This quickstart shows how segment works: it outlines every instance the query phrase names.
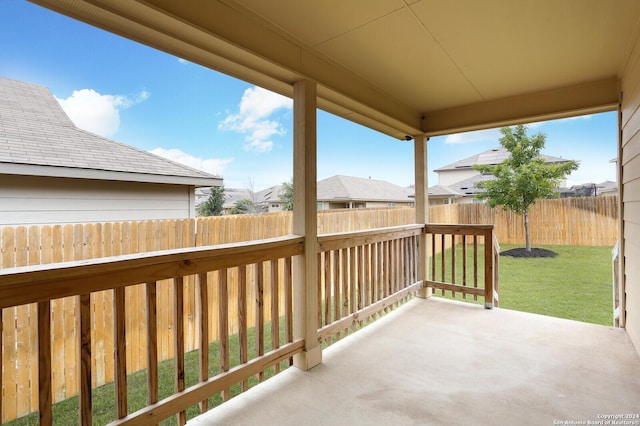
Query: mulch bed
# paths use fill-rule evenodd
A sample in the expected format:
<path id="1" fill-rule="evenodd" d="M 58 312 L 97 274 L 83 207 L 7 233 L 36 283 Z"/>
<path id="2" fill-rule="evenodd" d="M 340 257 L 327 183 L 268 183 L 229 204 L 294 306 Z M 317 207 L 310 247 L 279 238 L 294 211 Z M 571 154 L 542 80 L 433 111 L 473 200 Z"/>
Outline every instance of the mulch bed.
<path id="1" fill-rule="evenodd" d="M 527 251 L 526 248 L 515 248 L 510 250 L 502 251 L 499 256 L 509 256 L 519 258 L 531 258 L 556 257 L 558 254 L 555 252 L 550 250 L 539 248 L 532 248 L 530 252 Z"/>

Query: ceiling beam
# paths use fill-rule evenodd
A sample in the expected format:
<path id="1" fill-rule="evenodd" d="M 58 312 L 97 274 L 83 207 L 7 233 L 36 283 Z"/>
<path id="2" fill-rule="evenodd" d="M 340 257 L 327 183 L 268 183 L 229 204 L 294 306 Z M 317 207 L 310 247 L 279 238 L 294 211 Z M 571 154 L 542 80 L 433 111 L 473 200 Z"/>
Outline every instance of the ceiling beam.
<path id="1" fill-rule="evenodd" d="M 616 109 L 620 101 L 619 96 L 619 83 L 616 77 L 591 82 L 518 96 L 488 101 L 424 114 L 423 131 L 429 136 L 436 136 L 512 125 L 610 111 Z"/>

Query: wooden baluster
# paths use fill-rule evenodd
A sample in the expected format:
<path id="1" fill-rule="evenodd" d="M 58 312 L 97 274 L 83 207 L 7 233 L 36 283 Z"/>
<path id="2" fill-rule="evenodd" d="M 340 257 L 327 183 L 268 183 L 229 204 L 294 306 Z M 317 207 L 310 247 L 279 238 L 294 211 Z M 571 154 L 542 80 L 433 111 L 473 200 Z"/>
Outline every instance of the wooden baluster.
<path id="1" fill-rule="evenodd" d="M 175 393 L 182 392 L 185 388 L 184 348 L 184 281 L 183 277 L 177 277 L 173 279 L 174 287 L 174 325 L 175 329 L 174 350 L 175 356 L 174 360 L 175 374 Z M 186 411 L 183 410 L 176 414 L 176 418 L 178 425 L 183 426 L 186 422 Z"/>
<path id="2" fill-rule="evenodd" d="M 356 311 L 356 301 L 358 297 L 356 291 L 357 282 L 356 269 L 358 261 L 356 254 L 356 247 L 350 247 L 349 250 L 349 307 L 347 313 L 347 315 L 352 313 Z M 351 332 L 355 331 L 355 325 L 351 327 Z"/>
<path id="3" fill-rule="evenodd" d="M 452 254 L 451 261 L 452 268 L 451 277 L 451 282 L 452 284 L 456 284 L 456 236 L 455 234 L 451 234 L 451 250 Z M 456 292 L 452 290 L 452 295 L 455 299 Z"/>
<path id="4" fill-rule="evenodd" d="M 248 356 L 247 315 L 247 265 L 238 266 L 238 310 L 239 332 L 239 340 L 240 364 L 243 365 L 248 362 Z M 249 388 L 247 379 L 242 381 L 242 392 L 246 391 Z"/>
<path id="5" fill-rule="evenodd" d="M 462 235 L 462 284 L 465 288 L 467 285 L 467 239 L 466 241 L 467 235 Z M 466 293 L 462 294 L 463 299 L 466 299 Z"/>
<path id="6" fill-rule="evenodd" d="M 401 253 L 402 251 L 401 260 L 402 275 L 401 288 L 403 289 L 407 287 L 410 283 L 411 259 L 409 255 L 409 238 L 403 238 L 401 241 Z M 406 297 L 404 300 L 407 301 Z"/>
<path id="7" fill-rule="evenodd" d="M 51 351 L 51 333 L 50 310 L 50 301 L 46 301 L 37 303 L 38 331 L 38 378 L 39 400 L 39 417 L 40 425 L 52 425 L 53 420 L 52 413 L 52 392 Z"/>
<path id="8" fill-rule="evenodd" d="M 496 250 L 496 247 L 494 247 L 493 258 L 494 256 L 494 289 L 495 293 L 499 295 L 499 250 Z M 495 307 L 499 307 L 499 298 L 494 300 L 494 303 Z"/>
<path id="9" fill-rule="evenodd" d="M 256 356 L 261 357 L 264 353 L 264 277 L 263 264 L 258 262 L 255 266 L 255 281 L 256 297 L 255 301 L 256 307 L 255 329 L 256 335 Z M 261 370 L 258 375 L 259 382 L 264 381 L 264 370 Z"/>
<path id="10" fill-rule="evenodd" d="M 323 312 L 322 306 L 323 300 L 322 294 L 323 286 L 323 282 L 327 279 L 323 275 L 324 270 L 323 265 L 326 253 L 319 252 L 317 255 L 318 259 L 317 266 L 318 281 L 317 290 L 317 307 L 318 305 L 317 314 L 317 330 L 323 326 L 322 318 Z"/>
<path id="11" fill-rule="evenodd" d="M 148 403 L 150 405 L 155 404 L 159 398 L 158 391 L 159 387 L 158 378 L 158 346 L 157 323 L 157 301 L 156 282 L 147 282 L 146 287 L 147 326 L 147 381 Z"/>
<path id="12" fill-rule="evenodd" d="M 331 280 L 332 276 L 331 271 L 332 270 L 331 265 L 332 261 L 333 253 L 332 251 L 327 251 L 324 255 L 325 260 L 324 265 L 324 276 L 325 280 L 324 285 L 324 320 L 323 325 L 331 324 Z"/>
<path id="13" fill-rule="evenodd" d="M 290 257 L 286 257 L 284 260 L 284 282 L 285 324 L 285 338 L 287 343 L 293 342 L 293 309 L 292 274 L 292 261 Z M 293 358 L 289 357 L 289 366 L 293 366 Z M 322 300 L 319 297 L 318 300 Z"/>
<path id="14" fill-rule="evenodd" d="M 208 288 L 208 275 L 206 272 L 198 274 L 198 286 L 199 290 L 198 307 L 200 314 L 200 321 L 199 325 L 200 329 L 200 340 L 199 345 L 200 349 L 199 354 L 199 378 L 200 382 L 208 381 L 209 375 L 209 365 L 208 361 L 209 355 L 209 311 Z M 200 412 L 203 413 L 208 410 L 208 399 L 205 399 L 200 402 Z"/>
<path id="15" fill-rule="evenodd" d="M 446 269 L 446 258 L 445 254 L 446 250 L 446 243 L 445 239 L 446 235 L 445 234 L 441 234 L 441 280 L 442 282 L 446 282 L 446 273 L 445 275 Z M 446 290 L 442 289 L 441 293 L 444 297 L 445 292 L 445 291 Z"/>
<path id="16" fill-rule="evenodd" d="M 332 252 L 333 256 L 332 267 L 333 296 L 333 320 L 336 321 L 340 319 L 341 309 L 341 291 L 339 270 L 341 265 L 340 260 L 340 254 L 341 250 L 336 250 Z M 338 331 L 335 335 L 336 340 L 340 339 L 340 332 Z"/>
<path id="17" fill-rule="evenodd" d="M 125 287 L 119 287 L 114 289 L 113 304 L 114 342 L 115 393 L 116 411 L 116 418 L 120 419 L 128 415 L 127 398 L 126 349 L 126 318 L 125 295 Z"/>
<path id="18" fill-rule="evenodd" d="M 343 249 L 341 257 L 341 280 L 342 288 L 341 319 L 349 315 L 349 305 L 351 297 L 351 292 L 354 284 L 350 279 L 350 274 L 349 249 Z M 349 332 L 349 328 L 345 328 L 344 332 L 345 336 Z"/>
<path id="19" fill-rule="evenodd" d="M 474 246 L 473 253 L 474 272 L 473 274 L 474 288 L 478 288 L 478 236 L 474 234 L 473 239 L 473 248 Z M 474 294 L 474 301 L 477 301 L 477 294 Z"/>
<path id="20" fill-rule="evenodd" d="M 372 283 L 370 275 L 370 253 L 371 245 L 367 244 L 367 245 L 362 246 L 360 253 L 360 262 L 362 265 L 362 280 L 364 288 L 364 306 L 369 306 L 371 303 Z"/>
<path id="21" fill-rule="evenodd" d="M 383 269 L 384 249 L 383 242 L 377 242 L 377 276 L 378 296 L 377 300 L 381 300 L 384 296 L 384 281 L 385 277 Z"/>
<path id="22" fill-rule="evenodd" d="M 435 234 L 431 234 L 431 280 L 436 281 L 436 241 Z"/>
<path id="23" fill-rule="evenodd" d="M 271 349 L 274 350 L 280 347 L 279 330 L 279 267 L 278 260 L 276 259 L 270 261 L 271 268 L 270 271 L 271 310 Z M 274 366 L 276 374 L 280 372 L 280 364 L 278 363 Z"/>
<path id="24" fill-rule="evenodd" d="M 358 300 L 359 310 L 367 306 L 368 284 L 365 277 L 365 263 L 364 258 L 366 246 L 359 246 L 357 247 L 352 247 L 350 256 L 353 260 L 352 261 L 357 267 L 354 272 L 355 275 L 351 277 L 353 287 L 357 284 L 357 291 L 355 294 Z M 360 327 L 364 324 L 366 318 L 361 318 L 359 322 Z"/>
<path id="25" fill-rule="evenodd" d="M 494 276 L 493 267 L 493 246 L 492 229 L 490 228 L 484 233 L 484 269 L 485 302 L 484 304 L 486 309 L 493 309 L 493 274 Z"/>
<path id="26" fill-rule="evenodd" d="M 218 323 L 219 327 L 218 331 L 219 337 L 219 348 L 220 368 L 221 372 L 227 372 L 229 369 L 229 342 L 228 335 L 229 331 L 228 320 L 228 292 L 227 269 L 222 269 L 218 271 Z M 230 388 L 225 388 L 222 394 L 224 402 L 231 398 Z"/>
<path id="27" fill-rule="evenodd" d="M 79 423 L 82 425 L 92 425 L 92 394 L 91 371 L 91 303 L 90 294 L 83 294 L 78 297 L 79 303 L 79 311 L 77 328 L 79 331 L 79 354 L 78 358 L 79 362 Z"/>
<path id="28" fill-rule="evenodd" d="M 396 289 L 397 274 L 396 261 L 396 244 L 397 240 L 389 240 L 388 243 L 388 261 L 389 279 L 390 277 L 389 286 L 389 291 L 388 295 L 394 294 Z M 389 305 L 392 309 L 397 303 L 393 303 Z"/>
<path id="29" fill-rule="evenodd" d="M 386 248 L 385 265 L 385 269 L 387 272 L 387 277 L 386 296 L 390 296 L 393 292 L 394 280 L 393 255 L 393 241 L 385 241 Z"/>

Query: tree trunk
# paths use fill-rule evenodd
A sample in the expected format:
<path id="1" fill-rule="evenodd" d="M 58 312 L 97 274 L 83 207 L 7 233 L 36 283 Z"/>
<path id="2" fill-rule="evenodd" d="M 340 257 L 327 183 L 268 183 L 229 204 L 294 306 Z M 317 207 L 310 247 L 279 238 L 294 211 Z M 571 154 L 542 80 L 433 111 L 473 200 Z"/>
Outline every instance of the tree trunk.
<path id="1" fill-rule="evenodd" d="M 526 242 L 526 251 L 529 252 L 531 251 L 530 232 L 529 228 L 528 211 L 525 211 L 523 215 L 524 219 L 525 234 Z"/>

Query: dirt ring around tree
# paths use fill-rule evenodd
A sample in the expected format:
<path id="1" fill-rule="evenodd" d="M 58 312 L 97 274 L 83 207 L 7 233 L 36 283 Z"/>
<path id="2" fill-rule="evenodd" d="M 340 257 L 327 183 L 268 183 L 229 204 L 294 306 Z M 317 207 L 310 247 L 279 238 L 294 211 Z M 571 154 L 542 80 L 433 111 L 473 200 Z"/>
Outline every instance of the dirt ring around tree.
<path id="1" fill-rule="evenodd" d="M 530 252 L 527 251 L 526 248 L 515 248 L 510 250 L 502 251 L 499 256 L 509 256 L 517 258 L 552 258 L 558 255 L 556 252 L 550 250 L 539 248 L 532 248 Z"/>

